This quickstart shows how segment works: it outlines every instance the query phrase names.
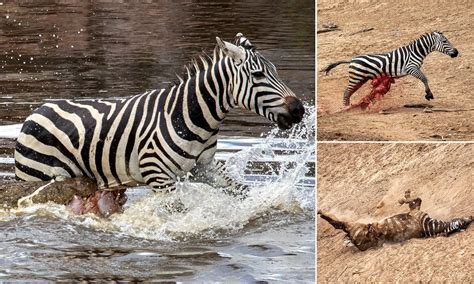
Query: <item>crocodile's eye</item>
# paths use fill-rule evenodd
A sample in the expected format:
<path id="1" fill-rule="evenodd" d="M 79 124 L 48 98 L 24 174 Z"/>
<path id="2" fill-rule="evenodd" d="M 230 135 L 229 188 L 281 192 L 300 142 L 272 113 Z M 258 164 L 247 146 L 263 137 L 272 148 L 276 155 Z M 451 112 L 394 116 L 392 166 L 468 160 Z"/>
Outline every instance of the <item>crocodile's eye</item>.
<path id="1" fill-rule="evenodd" d="M 261 80 L 265 78 L 266 77 L 264 73 L 261 71 L 254 71 L 253 73 L 252 71 L 252 76 L 257 80 Z"/>

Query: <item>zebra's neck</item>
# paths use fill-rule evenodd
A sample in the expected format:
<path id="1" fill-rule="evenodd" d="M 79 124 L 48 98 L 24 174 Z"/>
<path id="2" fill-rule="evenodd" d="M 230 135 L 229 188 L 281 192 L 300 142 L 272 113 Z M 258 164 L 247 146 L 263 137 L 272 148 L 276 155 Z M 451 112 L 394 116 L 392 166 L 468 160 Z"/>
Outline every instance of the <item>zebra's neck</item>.
<path id="1" fill-rule="evenodd" d="M 434 51 L 434 44 L 432 40 L 429 36 L 430 35 L 424 35 L 407 45 L 407 47 L 410 51 L 420 62 L 429 54 Z"/>
<path id="2" fill-rule="evenodd" d="M 192 136 L 196 135 L 205 140 L 211 136 L 216 134 L 222 122 L 229 110 L 235 106 L 231 93 L 235 71 L 234 65 L 230 58 L 223 55 L 221 51 L 215 49 L 212 58 L 202 56 L 193 61 L 192 65 L 187 68 L 187 74 L 184 79 L 179 78 L 180 83 L 166 90 L 167 96 L 171 96 L 167 105 L 169 106 L 166 110 L 171 116 L 176 128 L 186 136 L 188 132 Z"/>

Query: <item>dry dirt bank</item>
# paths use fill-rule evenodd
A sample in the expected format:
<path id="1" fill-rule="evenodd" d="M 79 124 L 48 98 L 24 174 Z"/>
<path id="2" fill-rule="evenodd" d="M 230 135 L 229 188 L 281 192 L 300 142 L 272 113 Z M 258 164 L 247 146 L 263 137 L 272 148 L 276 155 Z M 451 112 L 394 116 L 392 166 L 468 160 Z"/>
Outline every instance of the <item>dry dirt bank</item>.
<path id="1" fill-rule="evenodd" d="M 397 202 L 403 195 L 405 190 L 410 189 L 413 197 L 418 196 L 422 198 L 422 210 L 429 213 L 434 218 L 445 219 L 474 214 L 474 144 L 318 144 L 318 208 L 331 211 L 350 220 L 368 221 L 382 218 L 407 211 L 406 206 L 400 207 Z M 465 232 L 458 233 L 447 238 L 413 239 L 400 244 L 386 244 L 381 248 L 361 252 L 352 247 L 345 247 L 343 239 L 344 235 L 341 231 L 337 231 L 322 219 L 318 218 L 317 225 L 317 239 L 318 283 L 359 281 L 363 282 L 439 282 L 444 280 L 451 283 L 460 281 L 464 283 L 472 282 L 474 278 L 474 251 L 472 247 L 474 240 L 474 226 L 470 226 Z"/>
<path id="2" fill-rule="evenodd" d="M 404 1 L 319 1 L 317 9 L 317 30 L 323 29 L 322 25 L 331 22 L 336 23 L 341 30 L 318 34 L 317 45 L 318 71 L 333 62 L 350 59 L 354 56 L 362 54 L 387 52 L 406 44 L 427 32 L 438 30 L 443 32 L 460 53 L 456 59 L 437 52 L 429 55 L 425 60 L 422 69 L 427 77 L 435 99 L 429 102 L 425 100 L 423 84 L 413 77 L 405 77 L 397 80 L 390 91 L 381 102 L 368 111 L 357 110 L 349 113 L 335 113 L 342 106 L 342 96 L 348 81 L 347 65 L 341 65 L 332 70 L 329 77 L 318 72 L 317 100 L 318 104 L 318 139 L 324 140 L 474 140 L 474 91 L 474 48 L 474 1 Z M 435 112 L 425 112 L 421 109 L 404 108 L 404 104 L 429 103 Z M 368 83 L 353 95 L 351 102 L 355 103 L 370 92 Z M 386 109 L 388 114 L 379 114 L 375 108 Z M 362 30 L 370 28 L 374 30 L 358 33 Z"/>

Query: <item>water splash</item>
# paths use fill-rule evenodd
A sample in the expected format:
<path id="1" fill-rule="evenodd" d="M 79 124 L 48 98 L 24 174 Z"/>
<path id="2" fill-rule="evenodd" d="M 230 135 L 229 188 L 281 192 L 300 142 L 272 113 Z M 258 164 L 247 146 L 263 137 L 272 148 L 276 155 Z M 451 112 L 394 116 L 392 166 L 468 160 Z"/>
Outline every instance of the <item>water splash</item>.
<path id="1" fill-rule="evenodd" d="M 278 156 L 285 156 L 286 160 L 274 166 L 269 166 L 265 173 L 265 179 L 251 185 L 249 196 L 243 200 L 226 194 L 219 188 L 215 188 L 205 184 L 193 183 L 187 180 L 177 183 L 177 191 L 167 194 L 156 194 L 148 193 L 139 197 L 126 208 L 123 214 L 112 216 L 111 221 L 121 233 L 149 239 L 172 240 L 180 240 L 192 238 L 212 238 L 239 231 L 257 219 L 266 218 L 271 219 L 271 215 L 278 214 L 314 216 L 314 186 L 298 187 L 297 182 L 312 174 L 307 163 L 314 163 L 314 150 L 315 112 L 314 107 L 306 107 L 306 118 L 290 132 L 284 133 L 277 129 L 273 129 L 261 143 L 249 147 L 230 156 L 226 162 L 229 175 L 238 180 L 247 181 L 252 162 L 259 159 L 274 160 Z M 172 210 L 177 203 L 182 210 Z M 286 135 L 286 139 L 275 139 Z"/>
<path id="2" fill-rule="evenodd" d="M 35 204 L 10 211 L 10 214 L 0 214 L 0 219 L 15 215 L 38 215 L 65 219 L 79 225 L 129 236 L 155 240 L 178 241 L 196 238 L 213 239 L 237 232 L 259 220 L 267 222 L 298 216 L 305 218 L 314 218 L 315 202 L 314 198 L 315 122 L 315 108 L 307 106 L 304 120 L 290 131 L 283 132 L 278 129 L 272 129 L 265 139 L 251 139 L 254 143 L 228 155 L 224 155 L 229 175 L 248 184 L 250 188 L 249 196 L 244 200 L 225 194 L 221 188 L 216 188 L 206 184 L 192 182 L 186 179 L 177 183 L 177 190 L 171 193 L 157 194 L 145 187 L 128 189 L 129 199 L 122 214 L 116 214 L 107 219 L 101 219 L 92 215 L 74 216 L 64 205 L 50 204 Z M 255 162 L 263 163 L 264 172 L 259 171 L 257 176 L 253 174 Z M 301 180 L 310 180 L 306 185 L 302 185 Z M 239 139 L 235 139 L 231 143 L 240 144 Z"/>

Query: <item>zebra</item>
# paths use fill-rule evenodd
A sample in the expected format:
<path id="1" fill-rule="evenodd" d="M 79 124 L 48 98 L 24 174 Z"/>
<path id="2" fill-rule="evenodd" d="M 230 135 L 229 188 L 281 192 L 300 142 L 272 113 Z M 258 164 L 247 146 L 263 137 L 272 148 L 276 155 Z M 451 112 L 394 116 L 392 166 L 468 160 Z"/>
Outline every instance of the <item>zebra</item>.
<path id="1" fill-rule="evenodd" d="M 410 75 L 420 80 L 424 84 L 426 96 L 424 97 L 428 100 L 435 99 L 428 84 L 428 80 L 420 69 L 424 59 L 428 54 L 434 51 L 438 51 L 447 55 L 453 58 L 458 56 L 458 51 L 440 31 L 433 32 L 424 34 L 407 45 L 396 49 L 387 53 L 379 54 L 370 54 L 357 56 L 348 61 L 339 61 L 331 64 L 320 71 L 328 75 L 330 70 L 341 64 L 349 64 L 349 83 L 344 93 L 343 104 L 346 107 L 350 105 L 350 96 L 354 93 L 364 84 L 370 79 L 381 77 L 386 77 L 397 78 Z"/>
<path id="2" fill-rule="evenodd" d="M 156 89 L 131 97 L 111 100 L 103 99 L 74 101 L 62 100 L 45 103 L 26 118 L 16 143 L 15 154 L 15 175 L 18 180 L 33 181 L 86 176 L 96 181 L 99 190 L 113 190 L 122 187 L 146 184 L 155 191 L 171 191 L 175 189 L 175 182 L 191 173 L 198 179 L 217 184 L 238 195 L 245 195 L 247 187 L 241 183 L 231 179 L 226 173 L 224 165 L 214 159 L 220 125 L 232 108 L 243 108 L 265 117 L 282 129 L 288 129 L 302 120 L 305 111 L 302 103 L 279 77 L 275 66 L 261 54 L 247 38 L 238 32 L 232 44 L 216 37 L 217 44 L 211 55 L 203 54 L 194 59 L 186 68 L 185 78 L 178 76 L 176 83 L 165 89 Z"/>
<path id="3" fill-rule="evenodd" d="M 346 233 L 350 243 L 356 246 L 359 250 L 363 251 L 369 248 L 381 246 L 385 242 L 401 242 L 413 238 L 423 238 L 441 236 L 447 236 L 453 233 L 466 229 L 473 220 L 472 216 L 453 219 L 447 222 L 432 218 L 426 213 L 420 210 L 421 204 L 421 198 L 416 198 L 410 199 L 408 190 L 405 195 L 405 199 L 399 201 L 400 204 L 408 204 L 410 211 L 406 213 L 395 215 L 374 223 L 365 224 L 365 223 L 341 221 L 334 216 L 321 210 L 318 211 L 318 215 L 323 219 L 330 223 L 334 228 L 342 230 Z"/>

